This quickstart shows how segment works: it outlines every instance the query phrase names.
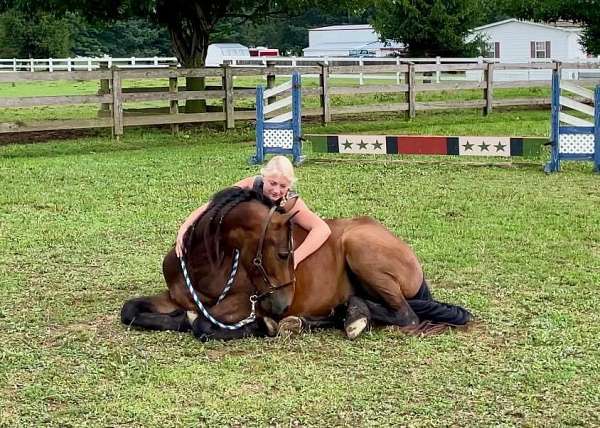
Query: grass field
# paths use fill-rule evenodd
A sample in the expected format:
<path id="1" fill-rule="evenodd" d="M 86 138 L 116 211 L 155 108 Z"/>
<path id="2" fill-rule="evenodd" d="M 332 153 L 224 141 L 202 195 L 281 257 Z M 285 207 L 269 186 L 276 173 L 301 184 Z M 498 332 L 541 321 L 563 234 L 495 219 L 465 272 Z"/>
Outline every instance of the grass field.
<path id="1" fill-rule="evenodd" d="M 457 158 L 360 157 L 353 163 L 335 163 L 330 155 L 309 153 L 309 162 L 297 170 L 300 180 L 298 189 L 312 209 L 325 217 L 374 216 L 415 247 L 438 300 L 464 305 L 478 318 L 469 332 L 451 332 L 431 337 L 410 337 L 394 330 L 374 329 L 351 343 L 339 331 L 321 331 L 286 339 L 252 339 L 223 343 L 198 343 L 191 335 L 127 330 L 117 318 L 124 299 L 163 290 L 160 263 L 184 217 L 215 191 L 259 170 L 245 164 L 252 151 L 252 128 L 246 127 L 230 132 L 190 128 L 173 138 L 167 130 L 128 130 L 119 144 L 102 135 L 80 140 L 0 146 L 0 426 L 445 426 L 598 426 L 600 422 L 600 315 L 600 183 L 588 163 L 567 163 L 561 173 L 546 177 L 540 170 L 545 159 L 528 159 L 515 168 L 474 167 Z M 478 112 L 423 113 L 410 123 L 389 115 L 334 123 L 326 128 L 307 122 L 305 132 L 366 132 L 377 133 L 547 135 L 549 112 L 513 110 L 482 118 Z"/>

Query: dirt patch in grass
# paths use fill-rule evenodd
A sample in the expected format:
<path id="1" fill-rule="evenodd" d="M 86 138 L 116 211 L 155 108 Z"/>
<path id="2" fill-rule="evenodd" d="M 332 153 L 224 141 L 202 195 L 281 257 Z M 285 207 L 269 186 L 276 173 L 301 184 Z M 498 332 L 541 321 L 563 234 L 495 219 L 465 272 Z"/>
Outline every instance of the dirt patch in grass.
<path id="1" fill-rule="evenodd" d="M 116 328 L 120 324 L 116 314 L 111 314 L 98 317 L 91 321 L 83 323 L 76 323 L 59 326 L 50 326 L 44 339 L 41 344 L 46 347 L 60 347 L 66 341 L 75 336 L 85 335 L 100 339 L 113 339 L 117 333 Z"/>
<path id="2" fill-rule="evenodd" d="M 106 131 L 95 129 L 75 129 L 71 130 L 44 131 L 26 132 L 17 132 L 0 134 L 0 145 L 17 144 L 25 144 L 49 142 L 57 140 L 64 140 L 104 135 L 108 132 Z"/>

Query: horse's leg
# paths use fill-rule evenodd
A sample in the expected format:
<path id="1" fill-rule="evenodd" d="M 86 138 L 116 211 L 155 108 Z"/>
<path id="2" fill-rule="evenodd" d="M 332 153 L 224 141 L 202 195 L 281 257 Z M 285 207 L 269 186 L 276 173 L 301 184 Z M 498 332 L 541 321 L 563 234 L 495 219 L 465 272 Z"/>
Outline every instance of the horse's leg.
<path id="1" fill-rule="evenodd" d="M 375 223 L 354 228 L 343 235 L 343 244 L 348 266 L 360 283 L 369 300 L 381 300 L 390 308 L 395 311 L 395 325 L 418 325 L 419 319 L 408 303 L 405 297 L 407 291 L 417 290 L 422 280 L 422 273 L 416 259 L 408 247 L 388 232 Z"/>
<path id="2" fill-rule="evenodd" d="M 336 328 L 340 328 L 340 320 L 333 317 L 317 317 L 295 316 L 287 316 L 278 322 L 277 334 L 290 336 L 288 335 L 298 334 L 304 331 L 310 331 L 315 329 Z"/>
<path id="3" fill-rule="evenodd" d="M 372 321 L 378 324 L 389 325 L 403 325 L 404 317 L 396 310 L 390 308 L 383 304 L 370 300 L 365 300 L 364 302 L 368 308 Z"/>
<path id="4" fill-rule="evenodd" d="M 348 338 L 353 339 L 359 336 L 370 323 L 370 318 L 369 309 L 363 299 L 357 296 L 351 296 L 347 304 L 338 306 L 329 317 L 310 317 L 288 316 L 279 322 L 278 334 L 294 334 L 315 329 L 333 328 L 342 329 L 345 331 Z"/>
<path id="5" fill-rule="evenodd" d="M 171 330 L 183 332 L 191 330 L 191 326 L 188 320 L 185 311 L 170 299 L 168 291 L 154 296 L 149 296 L 136 298 L 126 301 L 121 310 L 121 320 L 124 325 L 153 330 Z"/>
<path id="6" fill-rule="evenodd" d="M 351 296 L 349 300 L 344 321 L 344 330 L 348 338 L 352 340 L 359 336 L 370 324 L 372 319 L 371 313 L 366 301 L 357 296 Z"/>

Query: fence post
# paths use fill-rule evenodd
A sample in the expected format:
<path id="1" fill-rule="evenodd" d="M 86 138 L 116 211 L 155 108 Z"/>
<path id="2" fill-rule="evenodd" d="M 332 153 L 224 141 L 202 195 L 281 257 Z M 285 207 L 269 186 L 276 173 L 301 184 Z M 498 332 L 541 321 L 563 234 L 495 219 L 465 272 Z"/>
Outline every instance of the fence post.
<path id="1" fill-rule="evenodd" d="M 436 75 L 436 83 L 440 83 L 441 73 L 439 69 L 435 71 Z M 441 60 L 440 56 L 436 56 L 436 65 L 441 65 Z"/>
<path id="2" fill-rule="evenodd" d="M 266 61 L 266 85 L 267 89 L 271 89 L 271 88 L 275 87 L 276 76 L 275 71 L 275 63 L 271 61 Z M 267 105 L 276 102 L 276 96 L 272 96 L 267 98 L 266 103 Z"/>
<path id="3" fill-rule="evenodd" d="M 232 70 L 231 65 L 225 64 L 221 66 L 223 70 L 222 86 L 225 92 L 224 103 L 224 108 L 226 120 L 226 129 L 232 129 L 235 127 L 234 116 L 234 108 L 233 79 Z"/>
<path id="4" fill-rule="evenodd" d="M 494 63 L 489 61 L 486 66 L 484 73 L 484 75 L 486 86 L 484 90 L 484 98 L 486 103 L 483 111 L 484 115 L 488 115 L 492 113 L 493 103 L 493 83 Z"/>
<path id="5" fill-rule="evenodd" d="M 117 67 L 112 67 L 112 84 L 113 106 L 113 135 L 118 141 L 123 134 L 123 113 L 122 90 L 122 86 L 120 73 Z"/>
<path id="6" fill-rule="evenodd" d="M 17 70 L 17 63 L 16 58 L 13 58 L 13 71 L 16 72 Z"/>
<path id="7" fill-rule="evenodd" d="M 408 103 L 407 118 L 410 119 L 414 118 L 416 115 L 416 108 L 415 75 L 415 64 L 411 62 L 408 65 L 408 70 L 405 80 L 408 86 L 408 90 L 406 96 Z"/>
<path id="8" fill-rule="evenodd" d="M 325 124 L 331 122 L 330 103 L 329 92 L 328 88 L 329 72 L 329 65 L 325 63 L 320 63 L 321 70 L 320 75 L 320 90 L 321 88 L 320 102 L 322 110 L 322 123 Z"/>
<path id="9" fill-rule="evenodd" d="M 177 97 L 178 91 L 178 82 L 177 67 L 171 64 L 170 69 L 174 75 L 174 77 L 169 77 L 169 92 L 171 96 L 170 99 L 170 114 L 177 115 L 179 114 L 178 101 Z M 179 124 L 171 124 L 171 130 L 172 136 L 179 133 Z"/>
<path id="10" fill-rule="evenodd" d="M 105 95 L 110 94 L 110 79 L 100 79 L 100 87 L 98 91 L 98 95 Z M 111 105 L 113 103 L 101 103 L 100 109 L 98 115 L 102 117 L 110 115 Z M 101 71 L 108 70 L 108 64 L 100 62 L 99 65 Z"/>
<path id="11" fill-rule="evenodd" d="M 54 71 L 53 68 L 53 59 L 51 58 L 49 58 L 48 66 L 48 70 L 49 72 L 53 72 Z"/>

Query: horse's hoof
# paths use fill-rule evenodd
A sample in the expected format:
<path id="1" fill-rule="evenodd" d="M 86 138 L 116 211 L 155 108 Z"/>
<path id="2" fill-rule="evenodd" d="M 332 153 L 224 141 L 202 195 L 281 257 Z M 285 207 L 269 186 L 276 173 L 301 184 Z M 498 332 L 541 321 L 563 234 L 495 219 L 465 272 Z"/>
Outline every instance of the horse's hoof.
<path id="1" fill-rule="evenodd" d="M 290 336 L 294 334 L 298 334 L 302 332 L 303 328 L 303 323 L 301 318 L 294 316 L 288 316 L 280 321 L 278 327 L 278 334 L 284 336 Z"/>
<path id="2" fill-rule="evenodd" d="M 359 336 L 365 329 L 368 325 L 368 319 L 365 317 L 356 320 L 352 322 L 345 326 L 345 331 L 348 338 L 352 340 Z"/>
<path id="3" fill-rule="evenodd" d="M 187 317 L 190 325 L 193 325 L 195 320 L 198 318 L 198 313 L 194 311 L 187 311 Z"/>
<path id="4" fill-rule="evenodd" d="M 277 322 L 271 318 L 267 317 L 263 317 L 262 319 L 266 329 L 267 336 L 272 337 L 276 336 L 278 333 L 278 329 L 279 327 Z"/>

